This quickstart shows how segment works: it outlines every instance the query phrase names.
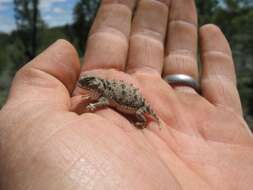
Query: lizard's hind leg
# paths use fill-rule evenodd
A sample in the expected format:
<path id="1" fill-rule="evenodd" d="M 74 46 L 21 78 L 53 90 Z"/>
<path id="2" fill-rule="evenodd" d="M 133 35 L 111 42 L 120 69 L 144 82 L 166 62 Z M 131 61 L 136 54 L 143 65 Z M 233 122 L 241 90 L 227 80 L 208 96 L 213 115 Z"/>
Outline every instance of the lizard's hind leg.
<path id="1" fill-rule="evenodd" d="M 136 113 L 136 117 L 138 121 L 138 122 L 135 123 L 136 126 L 141 128 L 145 128 L 147 123 L 147 120 L 144 114 L 145 112 L 146 111 L 142 108 L 141 108 L 137 110 Z"/>

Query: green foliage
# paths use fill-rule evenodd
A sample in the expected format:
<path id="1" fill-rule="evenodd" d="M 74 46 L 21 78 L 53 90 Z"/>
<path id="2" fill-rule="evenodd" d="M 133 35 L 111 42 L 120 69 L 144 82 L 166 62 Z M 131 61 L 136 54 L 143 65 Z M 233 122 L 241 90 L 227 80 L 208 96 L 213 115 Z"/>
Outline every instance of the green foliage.
<path id="1" fill-rule="evenodd" d="M 73 33 L 76 37 L 73 42 L 77 47 L 78 50 L 81 55 L 84 53 L 84 49 L 88 35 L 91 25 L 92 22 L 98 6 L 99 2 L 98 0 L 79 0 L 74 8 L 73 13 L 74 18 L 73 29 Z"/>
<path id="2" fill-rule="evenodd" d="M 198 9 L 198 14 L 199 24 L 202 25 L 204 24 L 213 22 L 213 16 L 215 13 L 218 7 L 219 1 L 217 0 L 196 0 L 196 5 Z"/>
<path id="3" fill-rule="evenodd" d="M 0 94 L 0 108 L 3 106 L 6 100 L 7 94 L 7 90 L 2 91 L 1 89 Z"/>
<path id="4" fill-rule="evenodd" d="M 4 72 L 6 65 L 8 61 L 7 51 L 4 47 L 1 51 L 0 49 L 0 75 Z M 0 33 L 0 44 L 7 44 L 8 42 L 9 36 L 8 34 Z"/>
<path id="5" fill-rule="evenodd" d="M 58 39 L 65 39 L 69 40 L 67 33 L 64 29 L 68 27 L 55 27 L 50 29 L 46 28 L 41 29 L 39 34 L 41 38 L 41 42 L 39 47 L 38 48 L 38 53 L 42 52 L 44 50 Z"/>
<path id="6" fill-rule="evenodd" d="M 7 62 L 6 51 L 7 50 L 4 50 L 0 51 L 0 74 L 4 72 L 4 69 Z"/>
<path id="7" fill-rule="evenodd" d="M 44 24 L 40 16 L 39 5 L 39 0 L 14 0 L 14 7 L 16 24 L 17 28 L 16 35 L 18 39 L 22 44 L 23 47 L 19 50 L 23 52 L 24 58 L 21 62 L 21 63 L 32 59 L 36 56 L 37 52 L 39 39 L 38 36 L 38 29 L 43 27 L 45 25 Z M 17 65 L 17 69 L 18 67 L 20 65 Z"/>

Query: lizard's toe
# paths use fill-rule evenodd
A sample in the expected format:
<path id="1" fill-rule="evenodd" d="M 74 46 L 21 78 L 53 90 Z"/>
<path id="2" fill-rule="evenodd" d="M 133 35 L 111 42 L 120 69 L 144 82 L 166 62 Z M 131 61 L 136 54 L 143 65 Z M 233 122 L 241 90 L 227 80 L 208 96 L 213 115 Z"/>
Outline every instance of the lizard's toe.
<path id="1" fill-rule="evenodd" d="M 92 104 L 90 104 L 85 108 L 89 111 L 95 111 L 96 107 Z"/>
<path id="2" fill-rule="evenodd" d="M 135 125 L 137 127 L 141 129 L 147 128 L 146 127 L 146 123 L 144 122 L 136 122 Z"/>

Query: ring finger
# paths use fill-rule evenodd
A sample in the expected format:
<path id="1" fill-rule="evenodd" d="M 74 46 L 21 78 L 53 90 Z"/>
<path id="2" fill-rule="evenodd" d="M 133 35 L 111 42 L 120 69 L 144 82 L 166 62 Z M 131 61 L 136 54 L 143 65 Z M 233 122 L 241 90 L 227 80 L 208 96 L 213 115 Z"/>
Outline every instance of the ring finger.
<path id="1" fill-rule="evenodd" d="M 164 77 L 169 75 L 182 74 L 187 75 L 193 77 L 196 81 L 198 78 L 197 53 L 197 16 L 195 4 L 194 0 L 172 0 L 171 5 L 171 11 L 169 19 L 167 43 L 166 48 L 165 61 L 163 73 Z M 191 88 L 187 87 L 183 87 L 184 90 L 192 90 Z M 176 90 L 180 88 L 175 86 Z"/>

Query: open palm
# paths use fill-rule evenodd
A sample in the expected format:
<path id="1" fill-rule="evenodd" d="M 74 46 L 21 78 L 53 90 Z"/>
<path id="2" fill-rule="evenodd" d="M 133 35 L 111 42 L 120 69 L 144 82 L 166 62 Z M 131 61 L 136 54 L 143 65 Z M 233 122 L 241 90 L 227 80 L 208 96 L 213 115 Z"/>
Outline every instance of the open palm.
<path id="1" fill-rule="evenodd" d="M 253 139 L 247 125 L 243 120 L 240 101 L 237 90 L 233 62 L 229 46 L 222 33 L 216 26 L 206 25 L 200 29 L 200 38 L 202 71 L 201 82 L 202 95 L 197 94 L 194 90 L 187 86 L 172 87 L 161 78 L 169 74 L 186 74 L 198 79 L 198 68 L 196 63 L 197 35 L 196 13 L 193 0 L 154 1 L 144 0 L 139 2 L 132 22 L 132 11 L 135 6 L 135 0 L 120 1 L 104 0 L 101 6 L 90 34 L 83 67 L 81 70 L 76 52 L 70 44 L 62 40 L 58 41 L 18 72 L 14 80 L 8 101 L 0 113 L 0 190 L 47 189 L 129 189 L 188 189 L 223 189 L 250 189 L 253 185 Z M 137 129 L 121 114 L 110 108 L 102 109 L 94 113 L 82 113 L 84 109 L 82 97 L 86 93 L 75 86 L 79 76 L 87 72 L 108 79 L 123 80 L 139 88 L 141 92 L 161 119 L 162 123 L 161 130 L 155 122 L 151 122 L 145 130 Z"/>

